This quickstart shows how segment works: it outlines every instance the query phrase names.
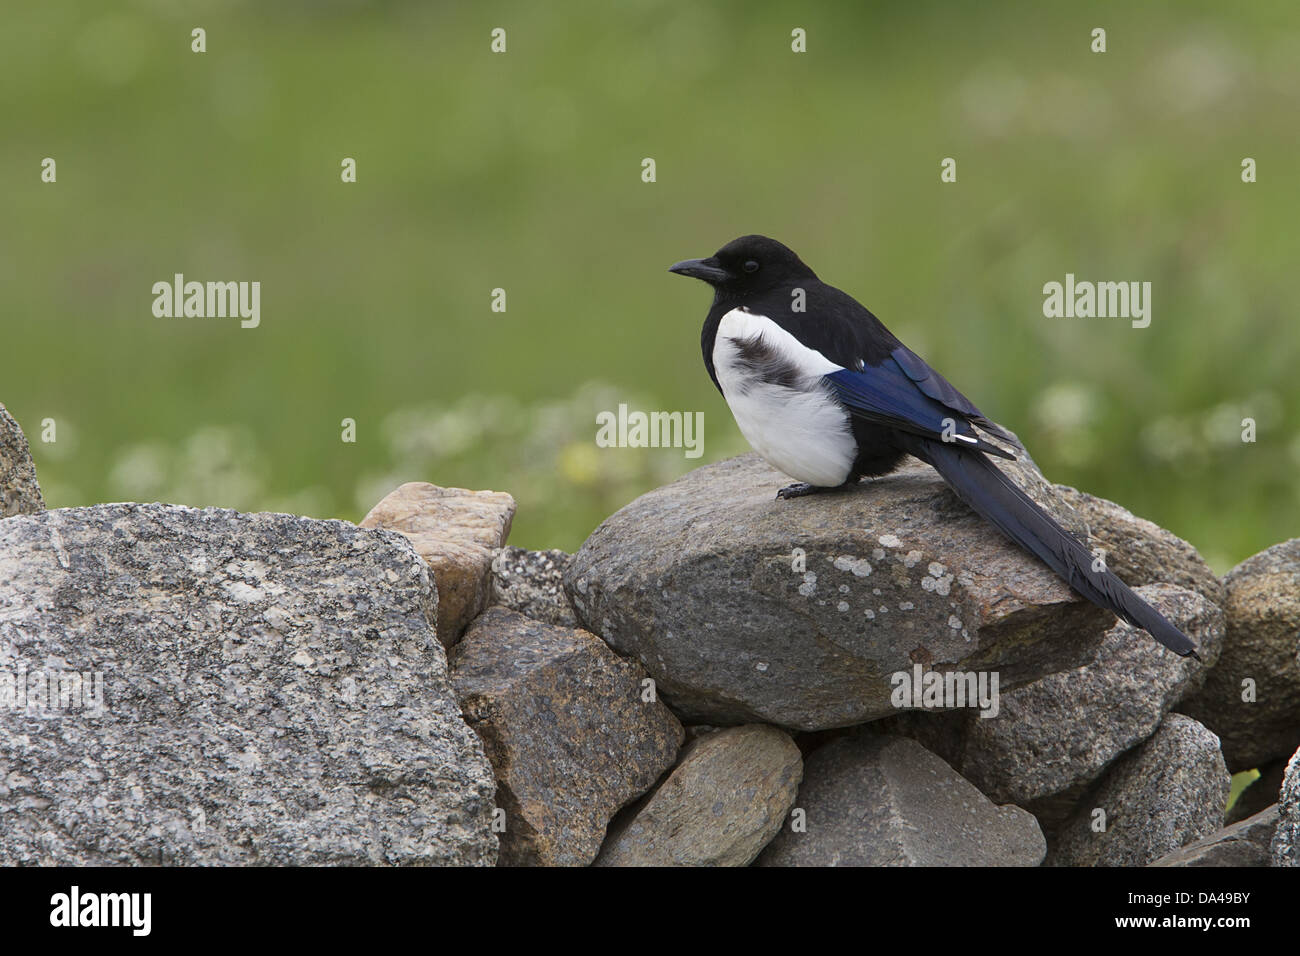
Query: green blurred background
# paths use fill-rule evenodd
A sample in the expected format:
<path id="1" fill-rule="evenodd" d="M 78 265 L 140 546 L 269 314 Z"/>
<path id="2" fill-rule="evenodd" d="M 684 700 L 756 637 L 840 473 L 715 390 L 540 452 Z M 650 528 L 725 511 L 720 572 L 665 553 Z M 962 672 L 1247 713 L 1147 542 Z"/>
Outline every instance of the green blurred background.
<path id="1" fill-rule="evenodd" d="M 0 397 L 28 432 L 49 506 L 154 499 L 355 519 L 403 480 L 510 491 L 520 502 L 512 544 L 573 549 L 608 514 L 651 486 L 746 447 L 701 365 L 698 337 L 708 290 L 664 271 L 745 232 L 763 232 L 789 243 L 828 281 L 854 294 L 992 416 L 1018 431 L 1048 476 L 1117 501 L 1192 541 L 1219 571 L 1300 530 L 1298 351 L 1294 303 L 1300 212 L 1300 11 L 1294 3 L 1096 3 L 1081 11 L 1054 4 L 666 2 L 502 3 L 45 3 L 8 7 L 0 34 L 4 222 L 0 234 Z M 689 462 L 679 449 L 597 449 L 595 413 L 623 402 L 634 408 L 705 411 L 705 458 Z M 1153 324 L 1141 331 L 1118 319 L 1045 319 L 1042 286 L 1070 272 L 1081 279 L 1153 282 Z M 261 328 L 244 330 L 235 319 L 155 319 L 151 286 L 179 271 L 189 279 L 261 281 Z M 358 183 L 339 182 L 342 157 L 357 158 Z M 507 53 L 489 52 L 491 28 L 507 29 Z M 57 159 L 58 184 L 40 182 L 40 161 Z M 190 52 L 192 27 L 206 28 L 208 53 Z M 1109 52 L 1092 54 L 1090 30 L 1105 27 Z M 957 159 L 957 183 L 940 183 L 940 160 Z M 1257 159 L 1259 182 L 1242 184 L 1241 160 Z M 1258 420 L 1258 442 L 1239 440 L 1244 416 Z M 806 29 L 808 53 L 790 52 L 793 28 Z M 642 158 L 657 160 L 657 183 L 641 182 Z M 357 420 L 356 444 L 339 440 L 344 417 Z M 507 290 L 507 312 L 490 311 L 494 287 Z M 56 421 L 57 441 L 40 441 L 45 418 Z"/>

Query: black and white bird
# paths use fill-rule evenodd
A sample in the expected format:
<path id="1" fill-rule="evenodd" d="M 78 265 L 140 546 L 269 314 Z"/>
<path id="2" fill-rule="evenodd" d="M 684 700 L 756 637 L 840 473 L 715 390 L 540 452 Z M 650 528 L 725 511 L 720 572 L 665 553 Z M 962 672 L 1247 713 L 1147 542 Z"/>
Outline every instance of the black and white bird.
<path id="1" fill-rule="evenodd" d="M 991 461 L 989 455 L 1012 460 L 1023 447 L 898 339 L 868 310 L 847 294 L 825 283 L 787 246 L 761 235 L 734 239 L 708 258 L 679 261 L 669 271 L 705 281 L 714 289 L 714 300 L 704 324 L 701 340 L 705 365 L 746 439 L 771 465 L 800 482 L 779 490 L 777 498 L 795 498 L 892 472 L 909 454 L 933 466 L 961 499 L 1013 541 L 1043 561 L 1079 594 L 1150 634 L 1177 654 L 1196 656 L 1194 643 L 1104 566 L 1094 571 L 1094 556 Z"/>

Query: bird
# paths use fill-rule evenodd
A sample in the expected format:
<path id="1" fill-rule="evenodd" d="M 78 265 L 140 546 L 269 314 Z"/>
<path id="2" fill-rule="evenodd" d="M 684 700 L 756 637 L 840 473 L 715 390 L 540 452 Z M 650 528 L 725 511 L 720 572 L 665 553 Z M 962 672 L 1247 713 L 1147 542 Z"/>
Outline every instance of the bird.
<path id="1" fill-rule="evenodd" d="M 1080 595 L 1137 627 L 1180 656 L 1199 659 L 1194 642 L 1107 568 L 1073 535 L 1031 499 L 992 459 L 1014 460 L 1026 451 L 1013 434 L 988 418 L 951 383 L 893 335 L 874 314 L 848 294 L 824 282 L 787 245 L 762 235 L 746 235 L 727 243 L 710 257 L 676 262 L 668 271 L 706 282 L 715 294 L 700 336 L 705 367 L 750 445 L 772 466 L 797 481 L 777 491 L 777 499 L 789 500 L 848 486 L 893 472 L 909 455 L 933 467 L 958 497 L 1010 540 L 1041 560 Z"/>

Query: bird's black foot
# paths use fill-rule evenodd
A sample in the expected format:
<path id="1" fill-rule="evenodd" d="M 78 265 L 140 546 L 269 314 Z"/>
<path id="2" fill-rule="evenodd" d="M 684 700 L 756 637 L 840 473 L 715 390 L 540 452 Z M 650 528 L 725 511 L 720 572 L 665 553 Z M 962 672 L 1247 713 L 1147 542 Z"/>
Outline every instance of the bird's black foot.
<path id="1" fill-rule="evenodd" d="M 802 482 L 793 484 L 780 489 L 776 495 L 776 500 L 786 500 L 816 494 L 850 489 L 857 485 L 860 480 L 860 477 L 851 477 L 839 486 L 820 486 Z"/>
<path id="2" fill-rule="evenodd" d="M 816 493 L 817 487 L 810 484 L 801 482 L 787 486 L 779 490 L 776 494 L 776 499 L 781 500 L 786 500 Z"/>
<path id="3" fill-rule="evenodd" d="M 776 493 L 777 500 L 787 500 L 810 495 L 826 491 L 832 489 L 801 482 L 784 487 Z"/>

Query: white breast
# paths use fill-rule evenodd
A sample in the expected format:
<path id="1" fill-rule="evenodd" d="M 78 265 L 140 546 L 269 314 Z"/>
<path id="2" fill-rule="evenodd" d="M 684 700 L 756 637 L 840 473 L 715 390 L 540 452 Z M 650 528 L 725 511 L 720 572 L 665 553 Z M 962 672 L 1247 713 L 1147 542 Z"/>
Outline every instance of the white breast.
<path id="1" fill-rule="evenodd" d="M 773 466 L 796 480 L 830 488 L 847 480 L 858 449 L 850 428 L 850 417 L 821 381 L 822 376 L 841 368 L 819 352 L 805 346 L 769 318 L 735 309 L 722 317 L 714 344 L 713 355 L 716 376 L 741 432 L 754 449 Z"/>

